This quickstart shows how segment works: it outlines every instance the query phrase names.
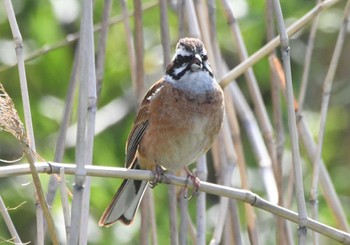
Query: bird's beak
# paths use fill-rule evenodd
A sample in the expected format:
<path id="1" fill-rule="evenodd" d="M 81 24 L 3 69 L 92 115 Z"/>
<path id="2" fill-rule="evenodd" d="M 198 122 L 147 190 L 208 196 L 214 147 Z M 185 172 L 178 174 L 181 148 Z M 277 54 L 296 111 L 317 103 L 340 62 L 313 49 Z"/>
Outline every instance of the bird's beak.
<path id="1" fill-rule="evenodd" d="M 202 64 L 202 60 L 199 54 L 196 54 L 194 58 L 192 59 L 190 63 L 191 65 L 191 71 L 194 72 L 198 71 L 198 70 L 202 69 L 203 65 Z"/>

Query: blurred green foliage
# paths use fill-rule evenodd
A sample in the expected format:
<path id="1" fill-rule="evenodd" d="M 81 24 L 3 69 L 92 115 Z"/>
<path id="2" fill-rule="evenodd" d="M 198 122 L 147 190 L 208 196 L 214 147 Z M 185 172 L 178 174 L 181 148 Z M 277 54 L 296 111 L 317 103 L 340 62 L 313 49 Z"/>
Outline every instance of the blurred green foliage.
<path id="1" fill-rule="evenodd" d="M 57 134 L 59 130 L 62 111 L 72 68 L 75 50 L 78 45 L 74 42 L 48 53 L 26 63 L 26 67 L 37 152 L 48 161 L 53 159 Z M 350 143 L 348 80 L 350 76 L 348 66 L 348 55 L 343 55 L 335 78 L 328 118 L 323 157 L 345 208 L 350 206 L 350 187 L 347 177 L 350 173 L 348 147 Z M 24 51 L 28 55 L 45 46 L 54 44 L 68 35 L 79 31 L 80 22 L 81 2 L 75 1 L 62 1 L 68 6 L 59 5 L 54 1 L 43 1 L 13 0 L 19 26 L 24 42 Z M 124 26 L 120 23 L 110 27 L 107 45 L 103 85 L 98 106 L 100 109 L 114 99 L 123 97 L 132 88 Z M 121 244 L 138 244 L 138 218 L 131 227 L 125 227 L 119 224 L 107 229 L 97 227 L 97 221 L 103 210 L 114 194 L 121 181 L 116 179 L 104 179 L 95 177 L 92 181 L 91 198 L 91 219 L 89 225 L 89 244 L 112 244 L 114 240 Z M 0 178 L 0 194 L 9 208 L 19 207 L 9 212 L 23 242 L 35 242 L 35 207 L 33 201 L 33 189 L 30 176 Z M 331 29 L 326 26 L 318 30 L 306 100 L 305 114 L 316 136 L 318 128 L 318 114 L 322 89 L 322 83 L 330 61 L 337 34 L 337 28 Z M 134 117 L 134 109 L 128 115 L 96 136 L 94 144 L 93 162 L 98 165 L 123 166 L 125 142 Z M 13 100 L 23 120 L 23 114 L 17 67 L 3 69 L 15 62 L 15 54 L 11 33 L 2 2 L 0 8 L 0 80 Z M 265 10 L 265 1 L 247 0 L 240 0 L 236 12 L 241 15 L 239 22 L 248 51 L 251 55 L 266 43 Z M 159 8 L 155 7 L 143 13 L 144 27 L 146 84 L 150 85 L 163 74 L 161 46 Z M 239 63 L 236 48 L 225 20 L 220 2 L 217 0 L 217 35 L 224 58 L 231 69 Z M 291 42 L 292 64 L 295 91 L 298 95 L 309 28 L 307 25 Z M 154 191 L 156 202 L 156 208 L 159 242 L 164 245 L 169 242 L 169 234 L 167 206 L 167 187 L 161 186 Z M 298 19 L 313 7 L 315 1 L 282 1 L 282 8 L 287 22 Z M 267 59 L 262 59 L 254 68 L 267 107 L 271 114 L 270 82 Z M 20 157 L 20 145 L 5 132 L 0 132 L 0 158 L 10 160 Z M 169 7 L 169 28 L 173 45 L 178 41 L 178 23 L 176 11 Z M 62 232 L 63 222 L 59 193 L 52 208 L 58 228 Z M 259 179 L 255 160 L 252 156 L 249 144 L 244 140 L 249 171 Z M 320 221 L 332 225 L 336 225 L 321 197 L 320 204 Z M 103 1 L 95 1 L 94 22 L 99 23 L 102 17 Z M 310 184 L 312 170 L 309 163 L 304 166 L 306 193 Z M 0 240 L 11 238 L 3 221 L 0 218 Z M 74 148 L 68 148 L 64 157 L 64 162 L 75 162 Z M 111 16 L 120 15 L 121 10 L 118 1 L 114 1 Z M 335 7 L 327 10 L 328 14 L 342 12 L 344 1 Z M 264 196 L 266 192 L 252 180 L 252 190 Z M 242 76 L 238 81 L 244 93 L 248 95 L 244 79 Z M 218 201 L 216 197 L 208 196 L 208 209 Z M 273 217 L 257 211 L 273 225 Z M 350 45 L 348 41 L 344 47 L 344 54 L 349 54 Z M 72 187 L 73 177 L 67 175 L 68 187 Z M 42 174 L 43 185 L 47 186 L 48 176 Z M 188 204 L 195 214 L 195 199 Z M 340 19 L 334 18 L 335 26 L 341 26 Z M 74 110 L 72 117 L 72 123 L 77 118 Z M 128 1 L 129 10 L 133 8 L 132 1 Z M 243 224 L 244 212 L 240 203 Z M 208 234 L 213 228 L 209 222 Z M 214 172 L 208 178 L 215 179 Z M 273 241 L 273 234 L 267 239 Z M 64 17 L 71 18 L 67 23 Z M 96 44 L 99 36 L 96 32 Z M 284 155 L 290 156 L 287 150 Z M 6 165 L 0 161 L 1 166 Z M 348 217 L 350 213 L 346 210 Z M 287 122 L 285 128 L 287 132 Z"/>

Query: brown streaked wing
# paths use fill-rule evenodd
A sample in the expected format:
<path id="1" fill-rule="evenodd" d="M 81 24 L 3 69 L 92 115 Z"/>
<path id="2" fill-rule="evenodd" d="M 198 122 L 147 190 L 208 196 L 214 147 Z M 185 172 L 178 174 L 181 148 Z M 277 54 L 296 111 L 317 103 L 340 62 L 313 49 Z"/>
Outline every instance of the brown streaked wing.
<path id="1" fill-rule="evenodd" d="M 152 86 L 146 94 L 142 102 L 139 110 L 136 117 L 132 128 L 127 140 L 126 147 L 126 154 L 125 165 L 128 169 L 134 161 L 139 144 L 142 138 L 148 127 L 149 121 L 149 107 L 150 99 L 157 91 L 159 89 L 164 85 L 164 79 L 161 79 L 156 83 Z"/>

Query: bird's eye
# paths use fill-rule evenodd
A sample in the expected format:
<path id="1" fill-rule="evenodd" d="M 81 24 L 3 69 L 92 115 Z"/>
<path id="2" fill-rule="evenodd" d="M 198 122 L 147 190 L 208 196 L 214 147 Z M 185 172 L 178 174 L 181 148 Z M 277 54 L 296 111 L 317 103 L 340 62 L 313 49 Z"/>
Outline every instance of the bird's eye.
<path id="1" fill-rule="evenodd" d="M 202 60 L 203 61 L 207 61 L 208 60 L 208 56 L 207 55 L 203 55 L 201 56 Z"/>

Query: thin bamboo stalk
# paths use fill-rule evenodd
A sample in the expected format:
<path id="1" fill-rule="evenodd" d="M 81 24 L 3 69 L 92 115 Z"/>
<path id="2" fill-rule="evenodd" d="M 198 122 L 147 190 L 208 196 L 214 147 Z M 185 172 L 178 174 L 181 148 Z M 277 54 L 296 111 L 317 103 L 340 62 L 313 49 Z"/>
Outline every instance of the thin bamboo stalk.
<path id="1" fill-rule="evenodd" d="M 198 38 L 201 39 L 201 35 L 199 26 L 198 19 L 196 14 L 194 5 L 193 1 L 186 1 L 184 2 L 185 6 L 186 16 L 188 20 L 188 26 L 187 26 L 190 37 Z"/>
<path id="2" fill-rule="evenodd" d="M 226 87 L 228 84 L 241 75 L 249 68 L 251 67 L 259 61 L 264 57 L 272 52 L 276 48 L 280 45 L 279 37 L 275 37 L 274 39 L 269 42 L 263 47 L 261 48 L 248 58 L 242 62 L 234 68 L 225 74 L 225 75 L 219 82 L 222 87 Z M 292 36 L 317 16 L 321 12 L 339 2 L 341 0 L 327 0 L 317 5 L 303 16 L 287 28 L 287 32 L 288 36 Z"/>
<path id="3" fill-rule="evenodd" d="M 255 207 L 266 211 L 272 214 L 281 216 L 290 221 L 297 224 L 298 222 L 298 214 L 287 209 L 271 203 L 267 201 L 250 191 L 246 190 L 223 186 L 206 182 L 201 182 L 199 190 L 214 195 L 222 196 L 238 200 L 249 204 Z M 85 167 L 87 176 L 101 177 L 126 178 L 151 181 L 154 177 L 152 171 L 144 170 L 135 170 L 113 167 L 107 167 L 90 165 Z M 308 228 L 344 244 L 350 244 L 350 233 L 345 232 L 334 228 L 309 218 L 308 217 L 306 224 Z M 34 164 L 38 173 L 58 174 L 61 168 L 65 168 L 65 173 L 71 175 L 76 173 L 77 167 L 75 164 L 58 163 L 50 162 L 38 162 Z M 0 168 L 0 178 L 5 177 L 30 174 L 30 169 L 29 164 L 18 164 Z M 164 183 L 176 185 L 182 187 L 193 187 L 193 183 L 187 181 L 187 178 L 179 177 L 166 173 L 165 174 Z"/>
<path id="4" fill-rule="evenodd" d="M 275 139 L 274 144 L 275 152 L 275 156 L 274 173 L 275 175 L 278 193 L 278 205 L 284 206 L 284 199 L 283 170 L 283 164 L 282 160 L 284 149 L 284 143 L 285 139 L 284 134 L 284 128 L 282 110 L 281 100 L 280 95 L 281 91 L 278 80 L 272 66 L 270 66 L 270 73 L 271 83 L 270 85 L 271 89 L 272 111 L 273 124 L 275 128 Z M 286 221 L 282 218 L 277 216 L 276 219 L 276 244 L 287 245 L 294 244 L 291 234 L 290 226 L 288 226 Z M 267 38 L 269 41 L 273 39 L 275 35 L 275 27 L 273 9 L 273 0 L 267 0 L 265 8 L 266 18 Z M 275 57 L 275 51 L 269 57 L 269 61 L 271 60 L 271 56 Z"/>
<path id="5" fill-rule="evenodd" d="M 125 33 L 125 36 L 128 49 L 129 63 L 131 73 L 131 77 L 132 83 L 134 90 L 136 87 L 136 74 L 135 57 L 135 53 L 134 42 L 130 25 L 130 21 L 128 17 L 128 11 L 126 3 L 126 0 L 120 0 L 120 4 L 122 9 L 123 21 Z"/>
<path id="6" fill-rule="evenodd" d="M 226 109 L 226 115 L 228 119 L 232 133 L 232 137 L 234 144 L 235 150 L 237 157 L 237 163 L 240 175 L 241 183 L 241 187 L 244 189 L 250 189 L 249 184 L 248 175 L 246 169 L 246 163 L 244 155 L 239 126 L 237 117 L 236 112 L 232 103 L 228 103 L 228 101 L 233 101 L 232 97 L 232 93 L 227 90 L 225 91 Z M 255 245 L 259 245 L 259 238 L 258 234 L 259 234 L 257 223 L 256 215 L 253 208 L 250 205 L 246 204 L 245 209 L 247 224 L 247 229 L 249 234 L 250 244 Z"/>
<path id="7" fill-rule="evenodd" d="M 228 232 L 232 234 L 232 238 L 230 240 L 229 239 L 227 244 L 231 244 L 232 239 L 233 240 L 235 245 L 243 245 L 242 236 L 242 232 L 240 228 L 240 218 L 239 211 L 237 203 L 237 201 L 233 199 L 230 199 L 229 202 L 229 210 L 231 221 L 234 231 L 235 232 Z M 251 242 L 255 240 L 250 238 Z M 253 244 L 258 244 L 256 243 L 250 243 Z"/>
<path id="8" fill-rule="evenodd" d="M 0 212 L 9 231 L 12 237 L 11 240 L 13 240 L 14 243 L 18 244 L 22 244 L 22 242 L 13 223 L 5 205 L 1 196 L 0 197 Z"/>
<path id="9" fill-rule="evenodd" d="M 315 40 L 317 30 L 319 21 L 319 15 L 317 15 L 313 21 L 310 30 L 307 46 L 306 48 L 304 61 L 302 78 L 301 83 L 299 94 L 299 101 L 298 99 L 299 110 L 302 111 L 302 107 L 304 106 L 304 101 L 306 93 L 309 77 L 310 70 L 313 51 Z M 317 4 L 321 4 L 319 3 L 323 0 L 317 0 Z"/>
<path id="10" fill-rule="evenodd" d="M 167 1 L 165 0 L 159 0 L 160 14 L 160 26 L 161 36 L 160 34 L 163 51 L 163 68 L 166 69 L 167 63 L 168 65 L 171 59 L 170 42 L 170 35 L 168 18 L 167 9 Z"/>
<path id="11" fill-rule="evenodd" d="M 171 59 L 171 55 L 170 46 L 171 46 L 170 39 L 170 35 L 168 19 L 167 8 L 167 0 L 159 0 L 160 14 L 160 22 L 161 40 L 163 51 L 163 67 L 165 70 Z M 177 216 L 177 195 L 175 186 L 170 185 L 168 188 L 169 215 L 170 235 L 170 245 L 176 245 L 179 243 L 178 239 Z"/>
<path id="12" fill-rule="evenodd" d="M 184 199 L 181 195 L 179 202 L 180 202 L 180 215 L 179 234 L 179 244 L 187 244 L 187 238 L 189 230 L 188 227 L 189 227 L 189 223 L 190 217 L 188 217 L 188 201 L 185 197 Z"/>
<path id="13" fill-rule="evenodd" d="M 79 97 L 78 120 L 77 142 L 76 151 L 77 172 L 75 174 L 71 221 L 71 227 L 69 241 L 69 245 L 82 244 L 86 244 L 87 235 L 90 192 L 90 178 L 86 178 L 86 172 L 85 167 L 92 164 L 93 142 L 95 122 L 96 102 L 96 81 L 94 53 L 93 20 L 92 12 L 93 8 L 91 1 L 87 0 L 83 2 L 83 7 L 81 23 L 81 37 L 79 47 L 79 72 L 80 76 Z"/>
<path id="14" fill-rule="evenodd" d="M 135 73 L 136 83 L 136 87 L 134 87 L 136 95 L 136 99 L 137 98 L 140 104 L 145 91 L 144 82 L 144 46 L 143 39 L 144 41 L 143 32 L 143 22 L 142 18 L 143 14 L 142 7 L 142 1 L 140 0 L 134 0 L 134 6 L 135 10 L 134 14 L 135 30 L 135 36 L 134 40 L 135 44 L 135 68 L 136 75 Z"/>
<path id="15" fill-rule="evenodd" d="M 295 113 L 294 108 L 294 96 L 293 91 L 291 70 L 290 57 L 290 53 L 289 38 L 285 26 L 282 12 L 281 7 L 279 0 L 274 0 L 273 2 L 275 15 L 280 36 L 281 50 L 283 62 L 283 66 L 285 74 L 286 88 L 287 110 L 289 131 L 290 135 L 293 167 L 295 180 L 295 194 L 297 202 L 298 212 L 299 216 L 298 227 L 298 244 L 302 245 L 306 243 L 306 235 L 307 229 L 306 227 L 307 215 L 304 191 L 303 182 L 302 170 L 300 156 L 299 144 Z"/>
<path id="16" fill-rule="evenodd" d="M 206 244 L 206 223 L 207 225 L 206 218 L 206 193 L 200 192 L 199 191 L 196 195 L 196 231 L 197 229 L 196 238 L 196 244 Z M 195 173 L 198 178 L 202 181 L 207 181 L 208 171 L 207 166 L 206 155 L 203 155 L 198 159 L 197 164 L 197 168 Z"/>
<path id="17" fill-rule="evenodd" d="M 219 135 L 218 139 L 215 145 L 218 151 L 218 155 L 215 159 L 215 169 L 218 176 L 218 183 L 224 186 L 231 186 L 231 181 L 232 173 L 234 169 L 237 157 L 236 156 L 235 151 L 227 118 L 225 117 L 222 130 Z M 229 224 L 227 220 L 228 215 L 229 199 L 224 197 L 220 197 L 219 207 L 214 231 L 211 239 L 210 244 L 219 244 L 221 243 L 224 230 L 224 226 Z M 231 233 L 234 232 L 233 236 L 240 236 L 240 231 L 231 228 Z M 225 147 L 218 147 L 223 146 Z"/>
<path id="18" fill-rule="evenodd" d="M 60 171 L 60 177 L 59 186 L 63 213 L 65 226 L 66 236 L 66 240 L 67 242 L 70 235 L 70 219 L 71 215 L 70 210 L 67 190 L 65 177 L 64 168 L 61 168 Z"/>
<path id="19" fill-rule="evenodd" d="M 261 173 L 268 197 L 269 200 L 274 203 L 277 203 L 278 197 L 276 194 L 277 193 L 277 189 L 272 170 L 271 165 L 271 160 L 268 151 L 264 142 L 256 120 L 248 104 L 238 86 L 237 83 L 231 83 L 228 88 L 232 96 L 233 103 L 237 112 L 237 114 L 242 122 L 242 124 L 247 133 L 249 141 L 252 146 L 253 153 L 259 165 Z"/>
<path id="20" fill-rule="evenodd" d="M 58 240 L 54 224 L 47 204 L 44 195 L 40 180 L 35 168 L 34 163 L 36 160 L 33 152 L 35 152 L 35 144 L 31 113 L 25 67 L 23 48 L 23 41 L 17 22 L 12 4 L 10 0 L 4 0 L 4 3 L 6 10 L 11 30 L 15 44 L 15 48 L 17 60 L 20 84 L 22 99 L 26 130 L 27 134 L 27 138 L 22 140 L 22 147 L 27 159 L 30 164 L 35 190 L 34 198 L 36 203 L 37 231 L 37 240 L 38 244 L 44 244 L 44 216 L 46 220 L 49 228 L 49 233 L 53 244 L 58 244 Z"/>
<path id="21" fill-rule="evenodd" d="M 80 32 L 69 34 L 64 38 L 66 39 L 62 40 L 50 45 L 46 45 L 46 44 L 41 48 L 37 50 L 34 51 L 25 57 L 25 62 L 27 62 L 36 58 L 38 58 L 44 55 L 56 50 L 64 47 L 70 44 L 79 40 L 80 36 Z M 109 27 L 113 25 L 118 24 L 124 20 L 124 18 L 129 18 L 133 16 L 134 12 L 133 11 L 129 11 L 126 17 L 118 15 L 118 16 L 111 17 L 108 23 Z M 153 8 L 157 6 L 159 1 L 155 0 L 145 3 L 143 6 L 143 11 L 145 11 Z M 0 73 L 6 71 L 11 68 L 12 68 L 18 64 L 16 63 L 15 63 L 11 65 L 6 65 L 0 66 Z M 102 30 L 102 25 L 103 24 L 99 23 L 95 25 L 94 26 L 94 32 L 98 32 Z"/>
<path id="22" fill-rule="evenodd" d="M 348 1 L 344 11 L 343 23 L 340 29 L 329 68 L 326 75 L 323 86 L 323 91 L 320 114 L 320 122 L 318 134 L 318 142 L 316 150 L 316 154 L 314 159 L 312 181 L 310 189 L 310 198 L 312 206 L 312 211 L 313 219 L 318 220 L 318 194 L 319 176 L 322 154 L 323 145 L 327 115 L 328 108 L 331 90 L 334 78 L 339 61 L 339 59 L 343 51 L 344 42 L 346 37 L 349 24 L 350 12 L 350 1 Z M 313 236 L 314 241 L 314 245 L 319 245 L 319 237 L 317 233 L 314 233 Z"/>
<path id="23" fill-rule="evenodd" d="M 177 8 L 178 24 L 178 28 L 179 38 L 181 38 L 185 36 L 185 4 L 185 0 L 178 0 L 177 3 Z"/>
<path id="24" fill-rule="evenodd" d="M 339 226 L 342 229 L 349 232 L 350 230 L 344 210 L 342 206 L 338 197 L 331 179 L 322 159 L 321 158 L 320 175 L 320 182 L 326 201 L 331 209 L 334 215 Z M 298 120 L 297 127 L 298 125 L 299 134 L 306 149 L 309 157 L 312 163 L 314 163 L 314 159 L 316 154 L 316 144 L 313 139 L 311 131 L 307 126 L 305 119 L 302 114 L 298 110 L 298 106 L 295 99 L 295 109 L 297 116 Z M 279 75 L 279 79 L 282 85 L 282 88 L 285 89 L 284 86 L 285 86 L 283 74 Z M 274 62 L 276 66 L 280 65 L 277 57 Z"/>
<path id="25" fill-rule="evenodd" d="M 101 29 L 98 43 L 96 59 L 96 91 L 97 97 L 98 99 L 101 92 L 103 78 L 104 76 L 105 61 L 106 51 L 106 47 L 107 39 L 108 35 L 109 25 L 108 26 L 110 12 L 112 5 L 112 1 L 110 0 L 104 0 L 103 14 L 102 16 Z"/>
<path id="26" fill-rule="evenodd" d="M 283 183 L 283 164 L 282 160 L 284 148 L 284 132 L 282 112 L 282 108 L 280 96 L 281 90 L 279 85 L 279 81 L 275 70 L 275 66 L 270 65 L 271 89 L 271 93 L 273 108 L 273 118 L 275 126 L 276 136 L 276 140 L 275 144 L 276 150 L 276 159 L 275 174 L 278 191 L 279 194 L 278 199 L 278 205 L 285 207 L 285 199 L 284 195 L 285 191 Z M 283 245 L 283 244 L 287 245 L 294 244 L 290 229 L 285 220 L 280 217 L 277 217 L 276 234 L 276 243 Z M 273 58 L 277 57 L 273 54 L 269 56 L 269 62 L 272 62 Z"/>
<path id="27" fill-rule="evenodd" d="M 245 72 L 245 76 L 248 86 L 249 92 L 253 102 L 258 121 L 269 152 L 270 158 L 271 159 L 269 168 L 270 167 L 276 168 L 277 155 L 274 143 L 273 128 L 267 112 L 258 84 L 256 77 L 252 68 L 250 68 Z M 243 39 L 242 34 L 236 19 L 231 8 L 227 0 L 222 0 L 221 2 L 223 6 L 225 15 L 230 27 L 232 35 L 234 40 L 237 45 L 237 48 L 241 62 L 248 58 L 248 53 Z M 278 196 L 278 192 L 273 195 Z M 277 187 L 273 189 L 277 191 Z"/>
<path id="28" fill-rule="evenodd" d="M 69 84 L 66 95 L 66 100 L 63 112 L 63 115 L 59 131 L 57 138 L 55 150 L 54 161 L 59 162 L 63 160 L 66 144 L 66 138 L 69 125 L 73 108 L 74 97 L 77 85 L 78 66 L 79 56 L 78 51 L 79 53 L 79 46 L 75 52 L 73 65 L 70 79 Z M 48 187 L 48 191 L 46 195 L 46 198 L 49 206 L 51 206 L 53 202 L 55 197 L 58 184 L 55 176 L 50 176 L 49 184 Z"/>

